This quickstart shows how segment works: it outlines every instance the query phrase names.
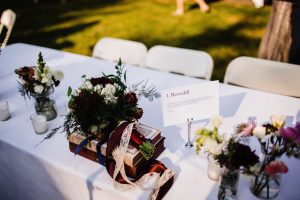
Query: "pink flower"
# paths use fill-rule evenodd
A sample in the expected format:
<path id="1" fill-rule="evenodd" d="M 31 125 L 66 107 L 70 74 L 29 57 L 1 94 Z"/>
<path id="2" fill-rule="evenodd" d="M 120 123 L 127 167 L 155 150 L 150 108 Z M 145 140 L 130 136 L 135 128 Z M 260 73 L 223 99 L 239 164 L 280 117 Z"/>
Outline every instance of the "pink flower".
<path id="1" fill-rule="evenodd" d="M 280 129 L 280 134 L 284 140 L 296 143 L 296 144 L 300 144 L 300 122 L 297 122 L 295 127 L 291 127 L 283 128 Z"/>
<path id="2" fill-rule="evenodd" d="M 236 128 L 236 133 L 240 135 L 241 136 L 245 136 L 243 137 L 249 136 L 253 134 L 253 131 L 256 126 L 256 122 L 251 119 L 249 119 L 247 123 L 243 123 L 238 125 Z"/>
<path id="3" fill-rule="evenodd" d="M 288 169 L 284 162 L 280 161 L 274 161 L 270 163 L 265 167 L 265 172 L 269 175 L 271 176 L 272 175 L 280 173 L 287 173 L 288 171 Z"/>

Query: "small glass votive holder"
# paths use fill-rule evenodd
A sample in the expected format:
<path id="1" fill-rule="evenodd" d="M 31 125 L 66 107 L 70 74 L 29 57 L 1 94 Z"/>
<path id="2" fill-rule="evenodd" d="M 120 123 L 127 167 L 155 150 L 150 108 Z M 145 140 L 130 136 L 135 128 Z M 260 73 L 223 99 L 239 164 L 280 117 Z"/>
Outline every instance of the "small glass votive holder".
<path id="1" fill-rule="evenodd" d="M 217 181 L 219 180 L 221 173 L 221 168 L 220 166 L 214 158 L 210 155 L 209 154 L 208 159 L 207 174 L 210 179 Z"/>
<path id="2" fill-rule="evenodd" d="M 44 133 L 48 131 L 48 128 L 47 119 L 45 115 L 37 114 L 33 114 L 32 116 L 31 114 L 30 120 L 31 118 L 32 125 L 34 129 L 35 133 L 40 134 Z"/>
<path id="3" fill-rule="evenodd" d="M 9 109 L 8 102 L 6 101 L 0 101 L 0 119 L 1 121 L 5 121 L 9 119 L 11 117 Z"/>

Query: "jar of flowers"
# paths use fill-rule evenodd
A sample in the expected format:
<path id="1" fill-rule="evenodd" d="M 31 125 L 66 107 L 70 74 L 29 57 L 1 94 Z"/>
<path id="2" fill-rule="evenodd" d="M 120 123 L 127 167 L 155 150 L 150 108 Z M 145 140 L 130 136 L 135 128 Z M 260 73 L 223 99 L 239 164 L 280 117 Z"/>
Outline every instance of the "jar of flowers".
<path id="1" fill-rule="evenodd" d="M 64 76 L 63 72 L 59 70 L 54 70 L 47 66 L 43 59 L 42 53 L 40 51 L 38 58 L 37 66 L 25 66 L 15 70 L 15 72 L 19 77 L 21 81 L 18 84 L 18 90 L 24 98 L 29 97 L 27 98 L 33 97 L 35 100 L 35 109 L 37 114 L 42 114 L 46 116 L 47 120 L 51 120 L 57 117 L 57 112 L 55 106 L 55 100 L 50 99 L 50 95 L 54 92 L 54 86 L 57 87 L 60 83 Z"/>
<path id="2" fill-rule="evenodd" d="M 262 154 L 260 163 L 251 169 L 251 172 L 253 176 L 250 187 L 251 192 L 256 196 L 263 199 L 270 199 L 274 198 L 278 195 L 280 186 L 280 174 L 284 174 L 288 172 L 288 168 L 284 162 L 279 159 L 284 155 L 290 157 L 292 156 L 299 159 L 300 157 L 300 122 L 297 122 L 295 126 L 284 127 L 285 123 L 285 116 L 281 115 L 279 116 L 271 116 L 271 121 L 259 125 L 252 119 L 245 123 L 242 123 L 237 126 L 236 133 L 244 137 L 254 136 L 258 141 L 260 145 Z"/>
<path id="3" fill-rule="evenodd" d="M 213 125 L 213 129 L 211 130 L 203 128 L 200 129 L 195 133 L 199 136 L 196 140 L 196 152 L 198 153 L 203 148 L 208 155 L 214 159 L 214 163 L 220 167 L 221 174 L 221 178 L 220 183 L 218 194 L 218 199 L 236 199 L 236 196 L 240 171 L 247 173 L 250 169 L 254 165 L 259 162 L 259 159 L 255 152 L 251 150 L 249 146 L 242 144 L 241 137 L 237 137 L 234 135 L 230 135 L 229 137 L 225 137 L 225 134 L 220 135 L 218 130 L 222 122 L 222 117 L 215 117 L 211 119 Z M 212 169 L 208 168 L 208 174 L 210 178 L 212 172 L 209 172 Z"/>

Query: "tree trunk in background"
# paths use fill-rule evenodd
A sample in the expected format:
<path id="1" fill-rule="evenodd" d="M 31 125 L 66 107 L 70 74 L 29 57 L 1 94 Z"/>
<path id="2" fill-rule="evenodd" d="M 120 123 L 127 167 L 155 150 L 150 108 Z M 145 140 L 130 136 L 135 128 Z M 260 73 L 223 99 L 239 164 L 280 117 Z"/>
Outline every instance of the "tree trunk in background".
<path id="1" fill-rule="evenodd" d="M 273 0 L 273 4 L 270 18 L 268 23 L 265 34 L 262 39 L 259 49 L 258 57 L 261 58 L 272 60 L 297 64 L 300 64 L 300 0 Z"/>

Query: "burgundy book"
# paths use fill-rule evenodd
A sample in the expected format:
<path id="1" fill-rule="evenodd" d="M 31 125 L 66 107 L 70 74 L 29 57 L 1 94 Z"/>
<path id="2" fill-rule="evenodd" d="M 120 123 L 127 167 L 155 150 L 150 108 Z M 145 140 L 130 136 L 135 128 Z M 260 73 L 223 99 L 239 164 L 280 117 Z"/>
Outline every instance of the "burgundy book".
<path id="1" fill-rule="evenodd" d="M 136 166 L 130 166 L 125 163 L 125 166 L 126 174 L 131 177 L 134 178 L 142 174 L 143 168 L 149 164 L 150 164 L 151 160 L 153 160 L 155 159 L 163 152 L 165 148 L 164 143 L 165 138 L 163 137 L 162 136 L 158 142 L 157 142 L 155 146 L 155 150 L 153 156 L 150 160 L 147 160 L 144 158 L 139 159 L 135 165 Z M 77 154 L 79 155 L 93 161 L 98 163 L 97 153 L 96 152 L 86 148 L 84 148 Z M 79 144 L 77 144 L 70 142 L 69 143 L 69 147 L 71 152 L 75 152 L 74 151 L 78 145 Z"/>
<path id="2" fill-rule="evenodd" d="M 150 139 L 151 143 L 155 146 L 161 139 L 162 138 L 160 130 L 143 124 L 140 124 L 139 128 L 139 132 L 144 135 L 147 139 Z M 124 162 L 129 166 L 135 166 L 137 162 L 141 160 L 143 156 L 142 155 L 136 148 L 129 144 L 126 155 L 125 156 Z M 79 134 L 74 133 L 70 135 L 68 139 L 70 143 L 75 143 L 73 144 L 79 145 L 86 137 L 80 134 Z M 85 148 L 90 150 L 94 152 L 96 152 L 96 146 L 98 142 L 96 140 L 92 140 Z M 107 145 L 103 144 L 101 147 L 101 151 L 102 155 L 106 156 L 106 149 Z"/>

